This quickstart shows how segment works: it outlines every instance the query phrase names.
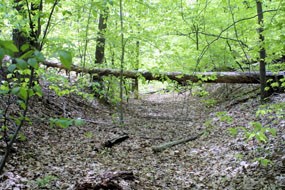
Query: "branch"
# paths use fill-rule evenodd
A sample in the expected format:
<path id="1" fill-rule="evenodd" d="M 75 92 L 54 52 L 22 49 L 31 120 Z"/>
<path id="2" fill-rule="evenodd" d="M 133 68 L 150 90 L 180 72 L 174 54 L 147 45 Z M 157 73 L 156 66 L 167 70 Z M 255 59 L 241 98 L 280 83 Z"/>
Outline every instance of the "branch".
<path id="1" fill-rule="evenodd" d="M 54 12 L 55 8 L 59 1 L 60 0 L 55 0 L 54 5 L 53 3 L 52 9 L 49 15 L 48 21 L 45 29 L 44 32 L 41 44 L 40 45 L 40 49 L 41 51 L 44 44 L 44 42 L 46 38 L 48 31 L 48 30 L 50 26 L 52 16 Z"/>
<path id="2" fill-rule="evenodd" d="M 197 60 L 196 67 L 198 66 L 201 60 L 208 49 L 214 42 L 221 38 L 222 38 L 222 34 L 230 28 L 234 26 L 238 23 L 243 21 L 253 19 L 257 17 L 259 15 L 255 15 L 250 17 L 244 18 L 243 18 L 234 22 L 230 25 L 224 29 L 217 35 L 216 39 L 215 39 L 210 42 L 204 47 Z M 266 10 L 268 11 L 263 11 L 263 13 L 269 12 L 273 12 L 278 10 Z"/>
<path id="3" fill-rule="evenodd" d="M 155 146 L 152 147 L 152 151 L 155 153 L 161 152 L 167 149 L 168 148 L 172 147 L 176 145 L 186 143 L 190 141 L 196 140 L 197 139 L 205 133 L 203 132 L 201 133 L 200 133 L 194 136 L 188 137 L 184 139 L 182 139 L 175 141 L 168 142 Z"/>
<path id="4" fill-rule="evenodd" d="M 203 32 L 198 31 L 198 34 L 201 34 L 206 36 L 219 37 L 221 39 L 223 39 L 233 41 L 238 42 L 245 46 L 246 47 L 247 47 L 249 46 L 242 41 L 241 40 L 228 37 L 220 36 L 218 34 L 214 34 Z M 183 33 L 179 33 L 179 35 L 184 36 L 188 36 L 192 34 L 196 34 L 196 32 L 193 32 L 185 34 Z"/>
<path id="5" fill-rule="evenodd" d="M 28 13 L 29 21 L 31 32 L 34 33 L 34 29 L 33 22 L 31 16 L 32 12 L 31 14 L 31 11 L 29 7 L 29 3 L 28 0 L 25 1 L 26 3 Z"/>
<path id="6" fill-rule="evenodd" d="M 230 3 L 231 3 L 230 0 L 228 0 L 228 4 L 230 11 L 233 23 L 234 21 L 235 23 L 235 18 L 234 13 L 232 7 Z M 241 48 L 245 57 L 247 60 L 247 62 L 251 62 L 250 61 L 245 51 L 243 43 L 241 43 L 239 42 Z M 239 39 L 238 31 L 236 25 L 234 25 L 234 28 L 236 39 Z M 241 65 L 237 60 L 236 62 L 243 72 L 243 69 Z M 231 52 L 233 52 L 233 50 L 232 50 L 230 45 L 227 40 L 228 47 L 229 47 Z M 235 55 L 234 58 L 236 59 Z M 247 47 L 246 45 L 245 47 Z"/>

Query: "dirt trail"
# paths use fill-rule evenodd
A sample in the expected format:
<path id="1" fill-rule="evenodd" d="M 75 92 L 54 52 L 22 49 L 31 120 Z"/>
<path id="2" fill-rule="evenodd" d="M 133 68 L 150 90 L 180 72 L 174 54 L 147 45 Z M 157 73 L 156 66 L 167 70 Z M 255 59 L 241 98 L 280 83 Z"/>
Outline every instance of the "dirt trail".
<path id="1" fill-rule="evenodd" d="M 284 174 L 281 163 L 284 156 L 284 141 L 282 132 L 285 128 L 285 123 L 282 118 L 275 126 L 278 130 L 278 135 L 263 148 L 276 154 L 268 154 L 276 165 L 263 168 L 252 159 L 260 154 L 256 149 L 258 144 L 251 142 L 245 142 L 241 135 L 235 138 L 229 135 L 228 128 L 234 126 L 248 126 L 249 121 L 258 121 L 255 112 L 259 101 L 254 99 L 235 106 L 228 110 L 224 108 L 226 103 L 215 105 L 210 108 L 201 99 L 187 94 L 167 93 L 142 95 L 141 100 L 130 100 L 126 106 L 124 127 L 116 127 L 117 118 L 114 111 L 94 101 L 88 103 L 79 97 L 73 96 L 62 98 L 52 95 L 44 100 L 32 102 L 32 109 L 29 114 L 33 121 L 32 125 L 25 127 L 23 132 L 28 139 L 23 142 L 17 142 L 16 146 L 17 152 L 13 154 L 7 165 L 5 173 L 1 177 L 0 189 L 74 189 L 76 183 L 87 181 L 97 182 L 98 175 L 108 171 L 133 171 L 138 178 L 133 182 L 120 182 L 124 189 L 147 189 L 151 190 L 160 189 L 245 189 L 281 189 L 280 180 Z M 151 146 L 199 133 L 203 130 L 207 130 L 206 134 L 194 141 L 172 147 L 163 152 L 155 154 L 151 151 Z M 74 126 L 64 129 L 48 126 L 48 117 L 64 116 L 63 115 L 73 118 L 81 118 L 87 121 L 84 126 Z M 124 133 L 128 133 L 131 138 L 112 148 L 97 151 L 96 147 L 106 140 L 119 136 Z M 231 122 L 221 121 L 216 112 L 227 111 L 232 120 Z M 284 102 L 284 96 L 279 95 L 276 100 Z M 266 118 L 260 122 L 266 122 Z"/>

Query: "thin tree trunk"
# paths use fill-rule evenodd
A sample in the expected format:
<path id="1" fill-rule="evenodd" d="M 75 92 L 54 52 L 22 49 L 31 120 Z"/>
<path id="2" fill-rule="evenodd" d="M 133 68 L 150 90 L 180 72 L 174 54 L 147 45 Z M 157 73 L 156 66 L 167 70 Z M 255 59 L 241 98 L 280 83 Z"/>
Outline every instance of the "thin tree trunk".
<path id="1" fill-rule="evenodd" d="M 103 11 L 99 16 L 98 31 L 96 43 L 95 58 L 95 64 L 101 64 L 104 62 L 105 56 L 105 42 L 106 44 L 105 34 L 107 27 L 108 11 L 108 7 L 106 6 Z"/>
<path id="2" fill-rule="evenodd" d="M 86 64 L 87 49 L 88 47 L 88 37 L 89 27 L 91 16 L 92 8 L 90 5 L 88 16 L 86 28 L 85 33 L 85 41 L 83 53 L 83 68 L 85 68 Z"/>
<path id="3" fill-rule="evenodd" d="M 134 98 L 137 99 L 139 98 L 139 89 L 138 78 L 136 78 L 133 80 L 132 89 L 132 90 L 134 94 Z M 139 69 L 139 65 L 140 51 L 140 44 L 138 40 L 136 43 L 136 57 L 135 70 L 138 70 Z"/>
<path id="4" fill-rule="evenodd" d="M 260 0 L 256 0 L 257 11 L 258 17 L 258 24 L 260 25 L 258 30 L 260 47 L 259 52 L 260 71 L 260 81 L 261 97 L 261 101 L 264 101 L 269 95 L 269 93 L 265 91 L 266 85 L 266 64 L 265 60 L 266 56 L 266 51 L 264 47 L 264 37 L 262 33 L 264 31 L 263 22 L 263 18 L 262 1 Z"/>
<path id="5" fill-rule="evenodd" d="M 124 124 L 123 106 L 123 75 L 124 67 L 123 69 L 124 64 L 125 46 L 124 37 L 124 33 L 123 16 L 123 9 L 122 0 L 120 0 L 120 16 L 121 34 L 121 56 L 120 73 L 120 105 L 119 109 L 120 113 L 120 126 L 123 126 Z"/>
<path id="6" fill-rule="evenodd" d="M 100 13 L 99 17 L 98 26 L 98 30 L 96 42 L 95 57 L 95 64 L 103 64 L 105 59 L 105 44 L 106 42 L 105 33 L 107 29 L 107 24 L 108 14 L 109 14 L 107 5 L 105 3 L 104 7 L 105 6 L 102 12 Z M 93 76 L 93 82 L 97 82 L 99 85 L 98 87 L 100 92 L 103 90 L 103 79 L 97 76 Z M 102 98 L 102 94 L 98 93 L 98 91 L 95 91 L 94 93 L 97 98 L 106 103 L 109 102 L 103 96 Z"/>

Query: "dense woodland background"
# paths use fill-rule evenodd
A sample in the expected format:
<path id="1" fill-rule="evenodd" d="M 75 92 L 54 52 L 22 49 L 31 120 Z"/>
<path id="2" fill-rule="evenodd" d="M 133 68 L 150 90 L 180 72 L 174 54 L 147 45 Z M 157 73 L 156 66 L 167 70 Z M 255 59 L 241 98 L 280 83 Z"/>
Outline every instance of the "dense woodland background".
<path id="1" fill-rule="evenodd" d="M 21 151 L 15 151 L 14 145 L 25 147 L 30 134 L 31 142 L 35 142 L 33 131 L 37 122 L 64 129 L 73 126 L 80 126 L 92 123 L 96 125 L 112 125 L 122 129 L 119 136 L 106 138 L 99 135 L 102 131 L 97 131 L 101 141 L 100 147 L 94 148 L 102 156 L 100 162 L 110 159 L 109 152 L 114 145 L 122 143 L 138 132 L 153 140 L 147 145 L 139 145 L 149 147 L 155 153 L 163 152 L 176 145 L 188 143 L 197 139 L 208 142 L 210 135 L 214 133 L 217 120 L 228 131 L 227 136 L 238 136 L 243 143 L 249 143 L 258 152 L 248 159 L 255 160 L 262 167 L 276 172 L 273 181 L 257 186 L 265 189 L 285 187 L 282 165 L 275 163 L 284 163 L 284 143 L 280 142 L 284 137 L 284 98 L 285 76 L 285 0 L 202 0 L 136 0 L 130 1 L 116 0 L 0 0 L 0 71 L 1 83 L 0 90 L 1 102 L 0 113 L 1 135 L 1 181 L 15 180 L 17 174 L 13 173 L 11 165 L 6 166 L 13 151 L 22 156 Z M 175 189 L 180 187 L 174 179 L 169 186 L 155 174 L 151 172 L 130 172 L 126 166 L 123 171 L 102 175 L 97 185 L 86 183 L 68 187 L 98 189 L 102 188 L 127 189 L 122 183 L 113 182 L 117 179 L 137 182 L 141 180 L 140 188 Z M 200 123 L 191 135 L 181 137 L 179 133 L 168 138 L 146 136 L 142 130 L 135 127 L 140 122 L 131 118 L 140 116 L 143 122 L 145 117 L 159 117 L 165 113 L 161 122 L 173 122 L 165 132 L 173 133 L 175 124 L 182 132 L 187 124 L 178 122 L 191 122 L 196 119 Z M 56 188 L 48 185 L 60 177 L 52 175 L 39 175 L 38 179 L 33 173 L 34 184 L 28 185 L 21 179 L 14 187 L 33 188 Z M 218 186 L 202 185 L 194 180 L 184 188 L 195 189 L 228 187 L 235 189 L 245 189 L 246 185 L 221 182 Z M 247 114 L 245 110 L 239 110 L 242 105 L 252 107 L 250 118 L 238 126 L 234 113 L 238 115 Z M 95 138 L 91 126 L 90 131 L 86 131 L 82 134 L 86 139 Z M 108 122 L 91 121 L 92 114 L 100 118 L 105 118 Z M 180 155 L 183 150 L 174 150 L 172 156 Z M 158 125 L 155 134 L 165 130 Z M 209 85 L 204 83 L 230 83 L 229 85 L 221 84 Z M 268 178 L 256 173 L 256 178 L 266 179 Z M 213 120 L 205 120 L 205 115 L 211 115 Z M 37 133 L 50 133 L 48 128 Z M 175 93 L 170 102 L 168 94 Z M 242 169 L 252 165 L 243 163 Z M 12 188 L 11 183 L 7 183 L 7 189 Z M 57 188 L 66 189 L 61 183 Z M 187 107 L 190 103 L 194 105 L 191 109 Z M 89 111 L 84 119 L 82 114 Z M 191 117 L 184 121 L 181 117 Z M 232 181 L 232 176 L 224 180 Z M 159 139 L 160 144 L 156 143 L 155 138 Z M 197 119 L 195 113 L 201 113 Z M 17 164 L 23 165 L 27 160 Z M 146 160 L 147 166 L 151 163 Z M 148 116 L 142 115 L 149 112 Z"/>

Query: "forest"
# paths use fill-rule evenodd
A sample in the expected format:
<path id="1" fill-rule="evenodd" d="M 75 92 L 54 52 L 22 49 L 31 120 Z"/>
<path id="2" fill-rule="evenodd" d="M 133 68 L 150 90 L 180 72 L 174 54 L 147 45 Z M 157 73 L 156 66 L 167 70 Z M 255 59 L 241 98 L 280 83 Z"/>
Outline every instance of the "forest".
<path id="1" fill-rule="evenodd" d="M 285 1 L 281 0 L 86 0 L 0 0 L 0 189 L 7 190 L 37 189 L 96 190 L 202 190 L 208 189 L 251 190 L 256 189 L 281 190 L 285 188 Z"/>

